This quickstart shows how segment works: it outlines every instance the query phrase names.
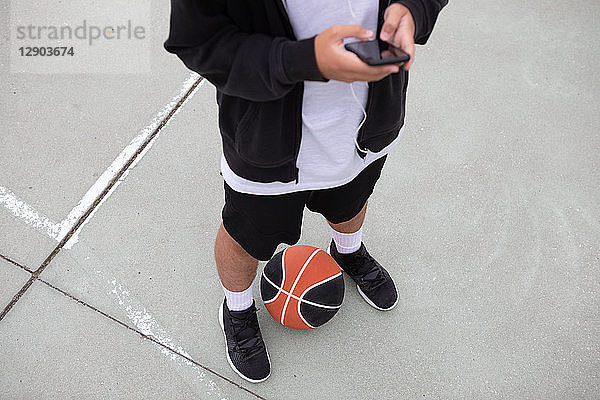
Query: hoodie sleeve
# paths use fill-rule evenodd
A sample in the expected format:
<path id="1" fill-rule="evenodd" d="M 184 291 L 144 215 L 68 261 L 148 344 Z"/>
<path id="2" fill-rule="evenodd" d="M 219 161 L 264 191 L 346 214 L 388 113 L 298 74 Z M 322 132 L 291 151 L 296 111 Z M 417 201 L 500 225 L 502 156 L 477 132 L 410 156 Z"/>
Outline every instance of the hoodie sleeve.
<path id="1" fill-rule="evenodd" d="M 448 4 L 448 0 L 392 0 L 391 3 L 399 3 L 407 7 L 412 14 L 415 24 L 415 44 L 425 44 L 431 34 L 439 13 L 443 7 Z"/>
<path id="2" fill-rule="evenodd" d="M 327 81 L 321 74 L 318 68 L 314 48 L 314 37 L 298 41 L 282 37 L 272 37 L 264 34 L 242 32 L 226 14 L 223 2 L 206 0 L 171 0 L 170 31 L 164 47 L 168 52 L 176 54 L 189 69 L 203 76 L 225 94 L 255 101 L 268 101 L 284 97 L 299 82 L 306 80 Z"/>

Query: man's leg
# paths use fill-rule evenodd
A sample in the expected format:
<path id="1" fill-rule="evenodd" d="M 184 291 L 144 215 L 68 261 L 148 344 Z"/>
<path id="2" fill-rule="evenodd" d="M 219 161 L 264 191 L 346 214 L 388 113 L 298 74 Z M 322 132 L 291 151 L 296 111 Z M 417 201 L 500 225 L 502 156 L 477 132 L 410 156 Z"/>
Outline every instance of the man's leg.
<path id="1" fill-rule="evenodd" d="M 253 298 L 252 289 L 259 260 L 266 261 L 270 259 L 280 243 L 296 243 L 299 238 L 305 201 L 308 195 L 301 192 L 282 195 L 253 195 L 235 191 L 224 182 L 225 196 L 225 204 L 222 211 L 222 221 L 216 236 L 214 252 L 218 273 L 225 297 L 219 312 L 221 325 L 226 339 L 226 352 L 230 365 L 242 377 L 251 382 L 261 382 L 270 375 L 270 362 L 258 323 L 257 312 Z"/>
<path id="2" fill-rule="evenodd" d="M 221 282 L 226 289 L 232 292 L 242 292 L 249 288 L 252 284 L 255 277 L 258 264 L 258 260 L 247 253 L 229 234 L 221 223 L 216 236 L 214 251 L 217 268 Z"/>
<path id="3" fill-rule="evenodd" d="M 327 221 L 331 228 L 332 235 L 337 251 L 342 254 L 346 254 L 353 253 L 361 248 L 362 238 L 362 227 L 365 217 L 367 205 L 366 201 L 360 212 L 350 220 L 336 224 L 329 221 Z"/>
<path id="4" fill-rule="evenodd" d="M 321 213 L 326 219 L 331 228 L 332 240 L 329 246 L 329 252 L 342 269 L 346 273 L 356 282 L 358 291 L 369 304 L 380 310 L 389 310 L 395 306 L 398 298 L 394 282 L 389 274 L 367 251 L 365 246 L 362 242 L 362 228 L 365 217 L 368 199 L 372 193 L 376 182 L 380 176 L 386 156 L 370 164 L 353 181 L 341 186 L 316 192 L 310 197 L 307 207 L 312 211 Z"/>
<path id="5" fill-rule="evenodd" d="M 222 304 L 219 313 L 220 323 L 225 334 L 228 360 L 233 369 L 243 378 L 255 383 L 263 381 L 270 375 L 270 363 L 264 342 L 259 327 L 252 292 L 252 285 L 256 272 L 258 260 L 250 255 L 231 237 L 221 223 L 216 236 L 214 252 L 219 277 L 225 293 L 225 300 Z"/>
<path id="6" fill-rule="evenodd" d="M 214 252 L 219 278 L 224 291 L 227 302 L 228 309 L 232 311 L 240 311 L 248 309 L 253 303 L 252 284 L 255 277 L 258 264 L 258 260 L 246 252 L 229 234 L 222 223 L 221 223 L 216 236 Z"/>
<path id="7" fill-rule="evenodd" d="M 396 304 L 398 298 L 396 288 L 390 275 L 367 251 L 362 241 L 362 227 L 366 212 L 367 204 L 366 201 L 360 212 L 348 221 L 335 224 L 329 221 L 328 222 L 332 230 L 332 240 L 329 251 L 332 256 L 347 274 L 351 276 L 357 284 L 357 289 L 364 299 L 372 306 L 380 310 L 391 310 Z"/>
<path id="8" fill-rule="evenodd" d="M 357 232 L 362 226 L 365 218 L 368 201 L 367 201 L 359 213 L 354 217 L 348 221 L 336 224 L 329 221 L 327 221 L 328 223 L 335 231 L 346 234 L 351 234 Z"/>

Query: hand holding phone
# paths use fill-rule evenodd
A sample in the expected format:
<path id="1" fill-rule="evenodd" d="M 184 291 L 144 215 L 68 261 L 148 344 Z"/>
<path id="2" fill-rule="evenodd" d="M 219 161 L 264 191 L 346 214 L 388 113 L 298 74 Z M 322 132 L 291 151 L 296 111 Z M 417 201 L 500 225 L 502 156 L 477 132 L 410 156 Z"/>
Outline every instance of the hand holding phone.
<path id="1" fill-rule="evenodd" d="M 315 55 L 318 67 L 322 76 L 328 79 L 336 80 L 346 82 L 363 81 L 368 82 L 377 81 L 392 73 L 398 72 L 400 67 L 397 65 L 386 65 L 370 66 L 363 62 L 344 48 L 344 39 L 350 37 L 365 41 L 373 37 L 373 32 L 369 31 L 358 25 L 335 25 L 324 31 L 315 37 L 314 41 Z"/>
<path id="2" fill-rule="evenodd" d="M 345 49 L 355 54 L 364 62 L 368 65 L 373 66 L 388 65 L 393 64 L 400 65 L 410 60 L 410 56 L 400 49 L 392 46 L 390 46 L 381 52 L 378 40 L 372 40 L 370 41 L 354 42 L 345 44 Z"/>

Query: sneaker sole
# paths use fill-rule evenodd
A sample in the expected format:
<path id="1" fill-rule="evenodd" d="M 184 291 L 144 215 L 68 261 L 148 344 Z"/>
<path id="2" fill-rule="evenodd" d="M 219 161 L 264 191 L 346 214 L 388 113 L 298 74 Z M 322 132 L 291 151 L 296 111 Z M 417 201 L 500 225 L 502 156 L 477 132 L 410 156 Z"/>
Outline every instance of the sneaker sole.
<path id="1" fill-rule="evenodd" d="M 234 365 L 231 360 L 229 354 L 229 350 L 225 333 L 224 329 L 223 318 L 223 303 L 221 303 L 219 310 L 219 324 L 221 328 L 224 335 L 226 347 L 226 354 L 228 362 L 231 368 L 242 378 L 252 383 L 259 383 L 264 381 L 270 377 L 270 372 L 266 377 L 259 380 L 255 380 L 247 377 L 240 372 Z M 265 350 L 267 354 L 267 358 L 270 365 L 270 358 L 268 352 L 265 346 Z"/>
<path id="2" fill-rule="evenodd" d="M 374 304 L 362 291 L 358 285 L 356 285 L 357 289 L 359 293 L 367 303 L 373 307 L 378 310 L 384 311 L 388 311 L 393 309 L 397 304 L 399 299 L 397 298 L 393 305 L 392 305 L 388 308 L 381 308 Z"/>
<path id="3" fill-rule="evenodd" d="M 383 308 L 379 307 L 372 302 L 362 291 L 358 285 L 357 283 L 356 286 L 358 292 L 369 305 L 378 310 L 383 311 L 387 311 L 391 310 L 397 305 L 399 298 L 397 298 L 393 305 L 388 308 Z M 327 249 L 327 253 L 331 256 L 331 243 L 330 243 Z M 344 272 L 345 272 L 341 267 L 340 265 L 340 269 Z"/>

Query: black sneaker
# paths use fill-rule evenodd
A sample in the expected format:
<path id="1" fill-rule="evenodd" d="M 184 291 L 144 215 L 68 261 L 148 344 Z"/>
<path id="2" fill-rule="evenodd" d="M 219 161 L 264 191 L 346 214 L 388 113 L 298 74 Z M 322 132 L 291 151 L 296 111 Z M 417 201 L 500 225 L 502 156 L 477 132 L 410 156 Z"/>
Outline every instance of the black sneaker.
<path id="1" fill-rule="evenodd" d="M 367 252 L 365 245 L 361 242 L 361 247 L 356 252 L 348 254 L 343 254 L 339 253 L 333 240 L 332 240 L 327 251 L 334 259 L 338 264 L 342 270 L 346 273 L 356 282 L 358 291 L 368 304 L 379 310 L 390 310 L 395 307 L 398 301 L 397 291 L 394 283 L 388 272 Z"/>
<path id="2" fill-rule="evenodd" d="M 227 350 L 227 358 L 230 365 L 235 372 L 243 378 L 253 383 L 258 383 L 267 379 L 270 374 L 270 362 L 266 347 L 263 341 L 257 318 L 257 312 L 254 302 L 248 309 L 241 311 L 230 311 L 227 306 L 225 298 L 219 309 L 219 321 L 225 337 Z"/>

